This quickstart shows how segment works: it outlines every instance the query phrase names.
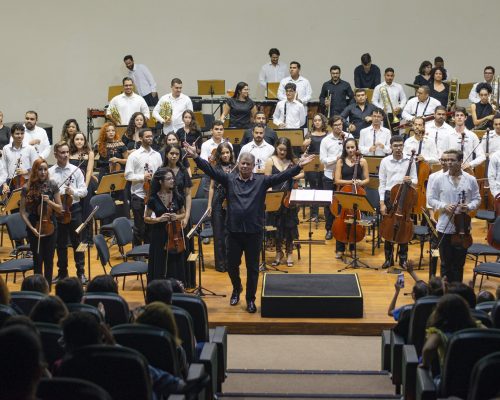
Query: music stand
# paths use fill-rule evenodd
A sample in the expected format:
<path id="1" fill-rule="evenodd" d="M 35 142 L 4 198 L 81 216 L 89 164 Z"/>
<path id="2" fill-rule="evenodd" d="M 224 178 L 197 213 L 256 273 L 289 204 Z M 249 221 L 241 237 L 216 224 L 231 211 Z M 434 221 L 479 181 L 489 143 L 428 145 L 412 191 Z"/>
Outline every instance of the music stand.
<path id="1" fill-rule="evenodd" d="M 93 218 L 99 207 L 97 204 L 87 218 L 75 231 L 79 236 L 83 229 L 90 225 L 89 229 L 90 235 L 85 239 L 88 241 L 84 242 L 82 239 L 79 245 L 74 251 L 77 252 L 84 252 L 86 248 L 87 250 L 88 276 L 88 280 L 91 281 L 91 256 L 90 251 L 92 246 L 94 242 L 92 224 L 93 226 Z"/>
<path id="2" fill-rule="evenodd" d="M 293 189 L 291 193 L 290 204 L 307 205 L 328 206 L 332 203 L 333 191 L 331 190 L 301 190 Z M 299 244 L 308 244 L 309 248 L 309 273 L 312 273 L 312 245 L 325 245 L 325 240 L 313 240 L 312 221 L 313 220 L 309 219 L 309 227 L 308 240 L 295 240 L 294 243 Z"/>
<path id="3" fill-rule="evenodd" d="M 319 173 L 324 171 L 324 165 L 319 159 L 319 157 L 316 157 L 314 161 L 310 163 L 305 165 L 303 169 L 304 172 L 314 172 Z M 315 222 L 316 226 L 316 230 L 318 227 L 319 221 L 324 221 L 326 220 L 318 215 L 317 221 Z M 303 217 L 305 218 L 305 210 L 303 213 Z M 310 214 L 311 212 L 311 206 L 310 208 Z M 310 216 L 309 220 L 310 218 L 311 220 L 311 214 Z"/>
<path id="4" fill-rule="evenodd" d="M 201 111 L 195 111 L 194 113 L 195 119 L 199 126 L 201 130 L 205 129 L 206 128 L 205 121 L 203 114 Z"/>
<path id="5" fill-rule="evenodd" d="M 268 265 L 269 266 L 271 270 L 277 272 L 288 273 L 288 271 L 284 271 L 279 269 L 272 265 L 269 265 L 266 262 L 266 243 L 267 237 L 266 232 L 276 230 L 273 226 L 268 229 L 266 222 L 267 218 L 266 216 L 268 212 L 276 212 L 280 209 L 284 195 L 284 191 L 271 191 L 266 193 L 265 204 L 264 225 L 262 249 L 262 258 L 261 262 L 259 266 L 259 271 L 264 272 L 269 271 Z"/>
<path id="6" fill-rule="evenodd" d="M 367 162 L 370 176 L 372 174 L 373 174 L 378 176 L 379 172 L 379 169 L 381 161 L 384 157 L 374 156 L 365 156 L 363 157 Z"/>
<path id="7" fill-rule="evenodd" d="M 190 181 L 192 182 L 192 186 L 190 189 L 190 193 L 192 198 L 195 198 L 199 188 L 201 182 L 201 178 L 194 178 Z"/>
<path id="8" fill-rule="evenodd" d="M 211 98 L 211 114 L 214 115 L 213 102 L 214 95 L 225 95 L 225 80 L 197 80 L 198 88 L 198 95 L 202 96 L 203 95 L 209 95 Z"/>
<path id="9" fill-rule="evenodd" d="M 244 129 L 235 128 L 237 129 L 227 128 L 229 129 L 224 129 L 224 138 L 229 140 L 229 142 L 233 145 L 240 145 L 240 143 L 243 137 L 244 133 Z"/>
<path id="10" fill-rule="evenodd" d="M 204 174 L 201 170 L 197 165 L 193 158 L 190 157 L 186 159 L 188 159 L 190 170 L 191 168 L 192 176 L 200 176 Z"/>
<path id="11" fill-rule="evenodd" d="M 276 133 L 278 137 L 285 137 L 289 139 L 291 143 L 292 147 L 301 147 L 304 140 L 304 133 L 303 129 L 275 129 Z"/>
<path id="12" fill-rule="evenodd" d="M 339 192 L 335 192 L 335 196 L 339 203 L 343 209 L 352 209 L 354 213 L 352 224 L 354 231 L 354 249 L 353 256 L 345 256 L 353 259 L 343 268 L 337 271 L 340 272 L 351 268 L 355 269 L 364 267 L 370 269 L 378 270 L 361 261 L 357 255 L 356 227 L 359 225 L 357 216 L 357 212 L 360 211 L 370 213 L 376 212 L 366 197 L 366 196 L 353 193 Z"/>
<path id="13" fill-rule="evenodd" d="M 266 99 L 273 100 L 277 100 L 278 98 L 278 91 L 280 83 L 281 82 L 268 82 L 266 86 Z"/>
<path id="14" fill-rule="evenodd" d="M 95 193 L 98 194 L 112 193 L 117 191 L 124 190 L 126 185 L 126 181 L 124 177 L 124 172 L 111 173 L 113 174 L 104 175 L 99 183 L 98 187 Z"/>
<path id="15" fill-rule="evenodd" d="M 18 209 L 20 206 L 21 194 L 22 190 L 21 188 L 15 190 L 11 192 L 11 194 L 7 200 L 7 201 L 4 207 L 4 211 L 5 213 L 10 212 L 12 213 L 12 211 Z"/>

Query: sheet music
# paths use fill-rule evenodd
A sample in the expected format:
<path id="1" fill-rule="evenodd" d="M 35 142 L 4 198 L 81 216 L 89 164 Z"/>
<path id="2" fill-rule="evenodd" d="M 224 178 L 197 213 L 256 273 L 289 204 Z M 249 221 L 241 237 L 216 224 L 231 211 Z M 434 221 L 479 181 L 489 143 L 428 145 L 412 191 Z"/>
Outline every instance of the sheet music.
<path id="1" fill-rule="evenodd" d="M 297 190 L 293 189 L 291 193 L 290 201 L 292 202 L 309 203 L 313 202 L 330 203 L 332 202 L 333 192 L 332 190 L 316 190 L 312 189 L 306 190 Z"/>

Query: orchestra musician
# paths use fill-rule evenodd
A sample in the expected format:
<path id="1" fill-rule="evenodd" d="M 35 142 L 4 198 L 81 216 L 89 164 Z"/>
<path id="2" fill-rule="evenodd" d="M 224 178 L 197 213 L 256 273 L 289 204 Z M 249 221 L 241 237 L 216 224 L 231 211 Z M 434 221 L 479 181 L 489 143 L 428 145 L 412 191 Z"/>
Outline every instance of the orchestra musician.
<path id="1" fill-rule="evenodd" d="M 233 290 L 230 300 L 230 305 L 235 306 L 239 303 L 240 295 L 243 289 L 241 283 L 239 268 L 241 261 L 241 256 L 245 253 L 246 266 L 247 270 L 246 294 L 247 306 L 246 310 L 250 313 L 256 313 L 255 296 L 258 282 L 259 268 L 259 258 L 262 242 L 264 214 L 264 206 L 266 193 L 269 188 L 286 181 L 299 173 L 304 165 L 308 164 L 314 159 L 314 155 L 302 156 L 297 165 L 279 174 L 268 176 L 253 174 L 253 169 L 255 165 L 255 157 L 250 153 L 241 154 L 238 164 L 238 173 L 228 174 L 218 171 L 196 153 L 196 148 L 185 143 L 184 146 L 188 154 L 193 157 L 197 165 L 201 169 L 213 179 L 222 184 L 227 194 L 227 222 L 228 238 L 227 242 L 228 256 L 228 271 L 232 282 Z"/>
<path id="2" fill-rule="evenodd" d="M 87 189 L 84 176 L 80 169 L 69 162 L 69 145 L 65 142 L 60 142 L 54 145 L 54 153 L 57 163 L 48 169 L 50 178 L 59 186 L 61 200 L 63 207 L 63 217 L 66 213 L 70 213 L 70 218 L 58 218 L 57 231 L 57 237 L 58 275 L 54 278 L 53 283 L 68 277 L 68 252 L 67 247 L 69 237 L 73 250 L 75 264 L 78 278 L 82 284 L 87 284 L 87 279 L 84 274 L 85 262 L 85 253 L 75 251 L 81 243 L 81 236 L 74 231 L 82 224 L 82 200 L 87 194 Z"/>
<path id="3" fill-rule="evenodd" d="M 381 75 L 380 70 L 378 66 L 372 63 L 371 55 L 368 53 L 366 53 L 361 56 L 361 64 L 356 67 L 354 71 L 354 77 L 355 87 L 359 89 L 361 88 L 366 89 L 374 89 L 381 81 Z"/>
<path id="4" fill-rule="evenodd" d="M 4 146 L 8 144 L 10 140 L 10 128 L 3 123 L 4 116 L 2 111 L 0 111 L 0 155 L 2 154 L 2 150 Z"/>
<path id="5" fill-rule="evenodd" d="M 287 83 L 285 86 L 286 99 L 280 100 L 277 104 L 273 117 L 273 123 L 282 129 L 298 129 L 305 124 L 307 115 L 305 107 L 302 104 L 297 98 L 297 87 L 295 83 Z"/>
<path id="6" fill-rule="evenodd" d="M 492 92 L 492 88 L 490 84 L 484 83 L 479 83 L 476 88 L 480 100 L 476 103 L 471 104 L 471 112 L 470 117 L 466 121 L 466 125 L 468 129 L 486 129 L 488 130 L 492 128 L 496 109 L 489 101 L 490 96 Z"/>
<path id="7" fill-rule="evenodd" d="M 341 70 L 339 66 L 333 65 L 330 70 L 331 79 L 323 84 L 322 87 L 319 99 L 323 110 L 325 110 L 325 114 L 331 116 L 338 115 L 350 104 L 354 102 L 354 94 L 350 85 L 347 81 L 340 79 L 341 74 Z"/>
<path id="8" fill-rule="evenodd" d="M 414 135 L 405 140 L 403 152 L 406 156 L 410 156 L 413 150 L 415 150 L 416 162 L 425 161 L 431 164 L 433 163 L 437 163 L 439 158 L 437 149 L 432 139 L 425 135 L 425 125 L 423 117 L 416 117 L 413 121 L 413 129 Z"/>
<path id="9" fill-rule="evenodd" d="M 415 78 L 413 84 L 419 86 L 429 86 L 430 88 L 431 73 L 432 67 L 433 67 L 431 62 L 427 60 L 426 60 L 421 63 L 421 64 L 419 68 L 419 75 L 415 76 Z"/>
<path id="10" fill-rule="evenodd" d="M 141 112 L 145 115 L 146 119 L 150 119 L 150 110 L 143 97 L 133 92 L 134 84 L 133 79 L 126 77 L 122 79 L 123 93 L 120 94 L 112 98 L 109 103 L 109 106 L 106 110 L 106 117 L 117 125 L 124 125 L 128 123 L 132 115 L 136 112 Z"/>
<path id="11" fill-rule="evenodd" d="M 494 198 L 500 194 L 500 151 L 496 151 L 490 158 L 489 166 L 488 171 L 488 180 L 491 193 Z"/>
<path id="12" fill-rule="evenodd" d="M 276 266 L 285 260 L 285 255 L 283 251 L 283 244 L 285 245 L 286 257 L 286 263 L 288 267 L 293 267 L 293 241 L 299 238 L 298 227 L 299 222 L 297 206 L 289 204 L 281 204 L 279 210 L 273 214 L 274 220 L 274 224 L 277 228 L 276 233 L 276 255 L 275 260 L 271 265 Z M 274 153 L 266 162 L 265 167 L 265 175 L 269 176 L 278 174 L 296 165 L 298 161 L 293 152 L 290 140 L 285 137 L 280 137 L 277 142 Z M 272 191 L 291 191 L 293 185 L 293 181 L 297 182 L 304 177 L 304 172 L 302 171 L 284 183 L 279 183 L 272 186 Z"/>
<path id="13" fill-rule="evenodd" d="M 74 119 L 69 119 L 64 122 L 62 129 L 61 136 L 61 141 L 66 141 L 64 142 L 69 143 L 72 137 L 78 132 L 80 132 L 80 128 L 78 122 Z"/>
<path id="14" fill-rule="evenodd" d="M 461 212 L 468 213 L 478 208 L 481 201 L 478 184 L 474 176 L 472 176 L 463 171 L 461 167 L 464 161 L 464 154 L 459 150 L 446 150 L 442 156 L 444 162 L 448 164 L 448 171 L 444 173 L 435 180 L 432 186 L 429 197 L 429 204 L 436 211 L 440 211 L 440 216 L 436 228 L 439 234 L 440 240 L 439 250 L 441 261 L 441 277 L 447 276 L 448 282 L 463 281 L 463 270 L 467 252 L 467 248 L 452 241 L 452 236 L 456 233 L 454 218 L 456 214 Z M 459 200 L 462 193 L 465 193 L 464 203 L 460 204 Z"/>
<path id="15" fill-rule="evenodd" d="M 447 79 L 445 77 L 445 72 L 443 68 L 439 67 L 434 67 L 431 72 L 430 92 L 429 95 L 439 101 L 441 105 L 446 107 L 448 103 L 449 91 L 449 84 L 443 80 Z"/>
<path id="16" fill-rule="evenodd" d="M 37 112 L 33 111 L 27 111 L 25 114 L 25 122 L 24 126 L 25 127 L 23 144 L 27 145 L 31 145 L 36 151 L 40 157 L 46 159 L 50 155 L 51 147 L 48 137 L 47 133 L 44 129 L 37 125 L 38 117 Z M 11 136 L 10 142 L 11 144 L 13 140 Z"/>
<path id="17" fill-rule="evenodd" d="M 184 126 L 183 115 L 184 111 L 189 110 L 193 111 L 193 106 L 190 97 L 182 93 L 182 81 L 178 78 L 171 79 L 171 92 L 161 97 L 153 110 L 153 116 L 159 123 L 163 124 L 163 134 L 166 134 L 172 131 L 176 132 L 176 131 Z M 165 110 L 165 107 L 170 109 L 169 111 Z"/>
<path id="18" fill-rule="evenodd" d="M 403 88 L 401 84 L 394 82 L 395 74 L 394 69 L 390 67 L 385 69 L 384 76 L 384 82 L 376 86 L 373 92 L 372 101 L 373 105 L 383 110 L 388 117 L 388 120 L 392 123 L 395 117 L 401 117 L 401 112 L 406 104 L 407 98 Z M 381 92 L 382 88 L 386 88 L 391 104 L 385 104 L 382 99 Z"/>
<path id="19" fill-rule="evenodd" d="M 323 189 L 328 190 L 334 190 L 334 173 L 336 164 L 342 153 L 343 143 L 347 138 L 353 138 L 352 134 L 348 133 L 342 131 L 343 121 L 340 116 L 335 116 L 329 121 L 333 131 L 325 137 L 321 142 L 320 147 L 320 162 L 324 164 Z M 325 207 L 325 227 L 326 231 L 325 238 L 327 240 L 331 240 L 333 236 L 331 231 L 333 223 L 334 217 L 329 207 Z"/>
<path id="20" fill-rule="evenodd" d="M 225 223 L 226 219 L 226 208 L 224 201 L 226 197 L 226 193 L 224 187 L 211 178 L 207 207 L 208 209 L 208 214 L 211 218 L 213 230 L 214 246 L 215 270 L 219 272 L 227 272 L 227 250 L 226 246 L 227 232 Z M 235 164 L 233 149 L 228 142 L 223 142 L 217 148 L 215 154 L 215 169 L 222 173 L 230 173 L 233 171 Z"/>
<path id="21" fill-rule="evenodd" d="M 348 119 L 349 122 L 348 127 L 348 132 L 352 133 L 355 138 L 359 138 L 360 132 L 363 129 L 367 127 L 371 124 L 371 115 L 375 106 L 368 102 L 366 93 L 364 89 L 355 89 L 355 103 L 352 103 L 345 108 L 340 115 L 344 120 Z"/>
<path id="22" fill-rule="evenodd" d="M 126 160 L 128 156 L 128 149 L 119 137 L 114 124 L 110 122 L 105 122 L 100 130 L 97 144 L 95 151 L 99 154 L 99 158 L 97 162 L 97 166 L 99 170 L 99 182 L 103 176 L 113 172 L 117 172 L 122 170 L 126 163 Z"/>
<path id="23" fill-rule="evenodd" d="M 185 110 L 182 114 L 182 119 L 184 126 L 180 128 L 175 132 L 179 139 L 180 143 L 188 142 L 191 146 L 195 143 L 199 153 L 201 150 L 201 136 L 202 136 L 200 128 L 196 120 L 194 112 L 191 110 Z"/>
<path id="24" fill-rule="evenodd" d="M 475 83 L 472 87 L 468 98 L 471 103 L 476 103 L 480 101 L 479 93 L 477 90 L 477 86 L 481 83 L 485 83 L 489 84 L 494 90 L 495 81 L 494 83 L 495 73 L 495 68 L 492 66 L 486 66 L 483 71 L 484 81 Z"/>
<path id="25" fill-rule="evenodd" d="M 371 115 L 371 126 L 365 128 L 360 131 L 359 148 L 363 155 L 376 156 L 385 156 L 391 152 L 390 141 L 392 135 L 390 130 L 382 126 L 383 112 L 380 108 L 373 108 Z"/>
<path id="26" fill-rule="evenodd" d="M 425 123 L 425 131 L 427 136 L 435 142 L 439 157 L 446 150 L 448 149 L 448 138 L 454 133 L 454 129 L 446 121 L 446 107 L 440 105 L 435 108 L 434 115 L 434 119 Z"/>
<path id="27" fill-rule="evenodd" d="M 415 163 L 412 164 L 409 176 L 405 174 L 408 169 L 408 165 L 409 159 L 403 154 L 404 142 L 403 136 L 396 135 L 391 138 L 390 142 L 392 154 L 387 156 L 381 161 L 379 169 L 379 181 L 380 213 L 385 216 L 390 210 L 391 205 L 390 198 L 390 194 L 391 190 L 396 184 L 400 184 L 406 182 L 417 185 L 417 175 Z M 384 244 L 385 261 L 381 268 L 385 269 L 394 265 L 393 250 L 394 244 L 386 240 Z M 399 263 L 403 268 L 408 258 L 408 244 L 399 244 Z"/>
<path id="28" fill-rule="evenodd" d="M 152 149 L 153 133 L 150 128 L 143 128 L 138 133 L 138 138 L 141 143 L 141 147 L 131 153 L 127 160 L 125 168 L 125 179 L 131 183 L 131 204 L 134 220 L 134 226 L 133 245 L 138 246 L 144 243 L 150 243 L 149 229 L 148 231 L 144 222 L 145 200 L 149 195 L 146 191 L 151 184 L 151 180 L 155 171 L 162 166 L 162 160 L 160 154 L 156 151 Z"/>
<path id="29" fill-rule="evenodd" d="M 160 153 L 164 166 L 167 166 L 168 161 L 166 155 L 166 148 L 168 145 L 172 146 L 176 146 L 180 147 L 181 143 L 179 138 L 177 134 L 173 132 L 169 132 L 165 137 L 165 145 L 160 149 Z M 191 172 L 189 163 L 188 159 L 183 155 L 185 155 L 184 150 L 181 149 L 181 156 L 179 160 L 185 168 L 191 178 Z"/>
<path id="30" fill-rule="evenodd" d="M 369 182 L 369 173 L 367 161 L 363 158 L 359 158 L 359 165 L 356 171 L 356 176 L 354 176 L 356 161 L 358 158 L 358 145 L 355 139 L 351 138 L 344 141 L 341 157 L 339 159 L 336 164 L 335 173 L 335 182 L 340 191 L 341 186 L 355 183 L 358 186 L 365 187 Z M 336 258 L 339 259 L 343 257 L 345 250 L 345 244 L 337 240 L 336 243 Z M 355 247 L 352 243 L 349 247 L 351 251 Z"/>
<path id="31" fill-rule="evenodd" d="M 48 165 L 45 160 L 38 158 L 33 164 L 27 184 L 23 187 L 20 205 L 20 214 L 26 224 L 28 239 L 33 256 L 34 272 L 42 275 L 42 271 L 50 287 L 52 283 L 53 266 L 54 254 L 56 246 L 56 233 L 54 227 L 56 223 L 55 213 L 62 211 L 61 200 L 58 185 L 53 181 L 49 179 Z M 39 237 L 40 227 L 44 228 L 45 236 Z M 42 199 L 44 207 L 41 207 Z"/>
<path id="32" fill-rule="evenodd" d="M 264 111 L 257 111 L 255 118 L 255 124 L 262 124 L 265 126 L 264 135 L 264 140 L 268 143 L 274 147 L 275 144 L 278 138 L 276 132 L 271 128 L 266 125 L 267 120 L 266 115 Z M 242 147 L 253 140 L 253 130 L 254 129 L 250 128 L 245 130 L 242 138 L 240 142 L 240 146 Z M 193 144 L 189 142 L 189 140 L 188 143 Z"/>
<path id="33" fill-rule="evenodd" d="M 498 113 L 494 115 L 493 124 L 494 129 L 487 132 L 488 138 L 485 134 L 481 140 L 481 144 L 486 156 L 490 156 L 499 151 L 500 151 L 500 114 Z M 488 143 L 488 155 L 487 152 L 487 141 Z"/>
<path id="34" fill-rule="evenodd" d="M 168 251 L 166 247 L 168 240 L 167 224 L 173 222 L 184 219 L 185 214 L 184 203 L 184 198 L 178 191 L 175 184 L 175 177 L 173 171 L 168 168 L 160 168 L 154 173 L 151 185 L 151 190 L 150 197 L 145 211 L 144 222 L 151 225 L 151 240 L 148 261 L 148 282 L 158 279 L 174 278 L 184 282 L 185 280 L 183 257 Z"/>
<path id="35" fill-rule="evenodd" d="M 253 127 L 253 141 L 244 145 L 241 149 L 240 154 L 248 153 L 252 153 L 255 158 L 255 165 L 253 173 L 257 173 L 262 174 L 265 168 L 267 160 L 275 153 L 275 148 L 264 140 L 264 136 L 265 126 L 262 124 L 258 124 Z"/>
<path id="36" fill-rule="evenodd" d="M 300 75 L 301 66 L 299 62 L 295 61 L 291 61 L 289 66 L 289 70 L 290 76 L 282 79 L 279 86 L 278 91 L 278 100 L 285 100 L 289 97 L 286 94 L 286 85 L 289 83 L 293 83 L 296 87 L 297 96 L 296 100 L 301 103 L 306 110 L 307 104 L 312 98 L 312 88 L 310 83 L 307 79 Z"/>
<path id="37" fill-rule="evenodd" d="M 271 48 L 269 51 L 270 62 L 263 65 L 259 74 L 259 82 L 261 86 L 265 89 L 267 89 L 267 83 L 274 82 L 279 82 L 286 77 L 288 72 L 288 68 L 286 64 L 279 62 L 280 52 L 277 48 Z"/>
<path id="38" fill-rule="evenodd" d="M 249 96 L 249 88 L 247 83 L 243 82 L 239 82 L 236 86 L 233 96 L 227 99 L 226 103 L 223 106 L 223 110 L 220 118 L 223 122 L 229 115 L 229 126 L 232 128 L 243 128 L 245 129 L 250 128 L 254 121 L 257 108 L 253 100 Z"/>
<path id="39" fill-rule="evenodd" d="M 436 99 L 430 97 L 430 87 L 425 85 L 419 87 L 416 92 L 416 96 L 409 100 L 403 110 L 402 116 L 405 121 L 412 121 L 414 117 L 419 116 L 428 116 L 434 113 L 436 108 L 442 104 Z"/>
<path id="40" fill-rule="evenodd" d="M 126 67 L 128 71 L 127 72 L 129 77 L 134 80 L 138 93 L 143 97 L 146 102 L 148 106 L 155 106 L 158 101 L 158 94 L 156 88 L 156 83 L 152 74 L 145 64 L 137 64 L 135 63 L 132 55 L 126 55 L 123 60 Z"/>
<path id="41" fill-rule="evenodd" d="M 139 135 L 139 131 L 147 127 L 146 119 L 143 113 L 139 112 L 135 112 L 131 117 L 128 123 L 127 129 L 123 134 L 121 139 L 127 148 L 129 152 L 131 152 L 141 147 L 141 141 Z"/>

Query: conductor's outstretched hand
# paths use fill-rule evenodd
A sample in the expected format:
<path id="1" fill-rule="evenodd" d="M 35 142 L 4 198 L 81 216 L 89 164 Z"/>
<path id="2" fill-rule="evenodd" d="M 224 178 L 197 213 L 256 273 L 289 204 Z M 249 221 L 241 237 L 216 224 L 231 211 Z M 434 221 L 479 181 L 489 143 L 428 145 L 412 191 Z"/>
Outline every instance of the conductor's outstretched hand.
<path id="1" fill-rule="evenodd" d="M 183 146 L 186 152 L 190 157 L 195 158 L 198 156 L 196 146 L 192 146 L 188 144 L 190 143 L 184 142 L 183 141 Z"/>
<path id="2" fill-rule="evenodd" d="M 309 155 L 303 154 L 298 163 L 299 166 L 302 167 L 308 164 L 313 161 L 316 157 L 317 156 L 313 154 Z"/>

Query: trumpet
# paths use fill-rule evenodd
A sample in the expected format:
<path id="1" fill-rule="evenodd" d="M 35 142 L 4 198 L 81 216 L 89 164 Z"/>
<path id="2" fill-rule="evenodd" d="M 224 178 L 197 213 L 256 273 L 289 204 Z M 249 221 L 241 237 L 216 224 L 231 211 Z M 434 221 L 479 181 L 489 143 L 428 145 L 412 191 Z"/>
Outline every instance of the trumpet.
<path id="1" fill-rule="evenodd" d="M 447 111 L 452 111 L 455 107 L 457 102 L 458 94 L 458 79 L 454 78 L 450 80 L 449 87 L 449 91 L 447 103 Z"/>
<path id="2" fill-rule="evenodd" d="M 388 91 L 386 87 L 381 87 L 380 90 L 380 94 L 384 107 L 385 111 L 390 109 L 391 113 L 393 116 L 392 120 L 392 124 L 397 124 L 401 121 L 400 120 L 394 112 L 394 110 Z M 389 126 L 391 125 L 391 124 L 388 118 Z"/>

